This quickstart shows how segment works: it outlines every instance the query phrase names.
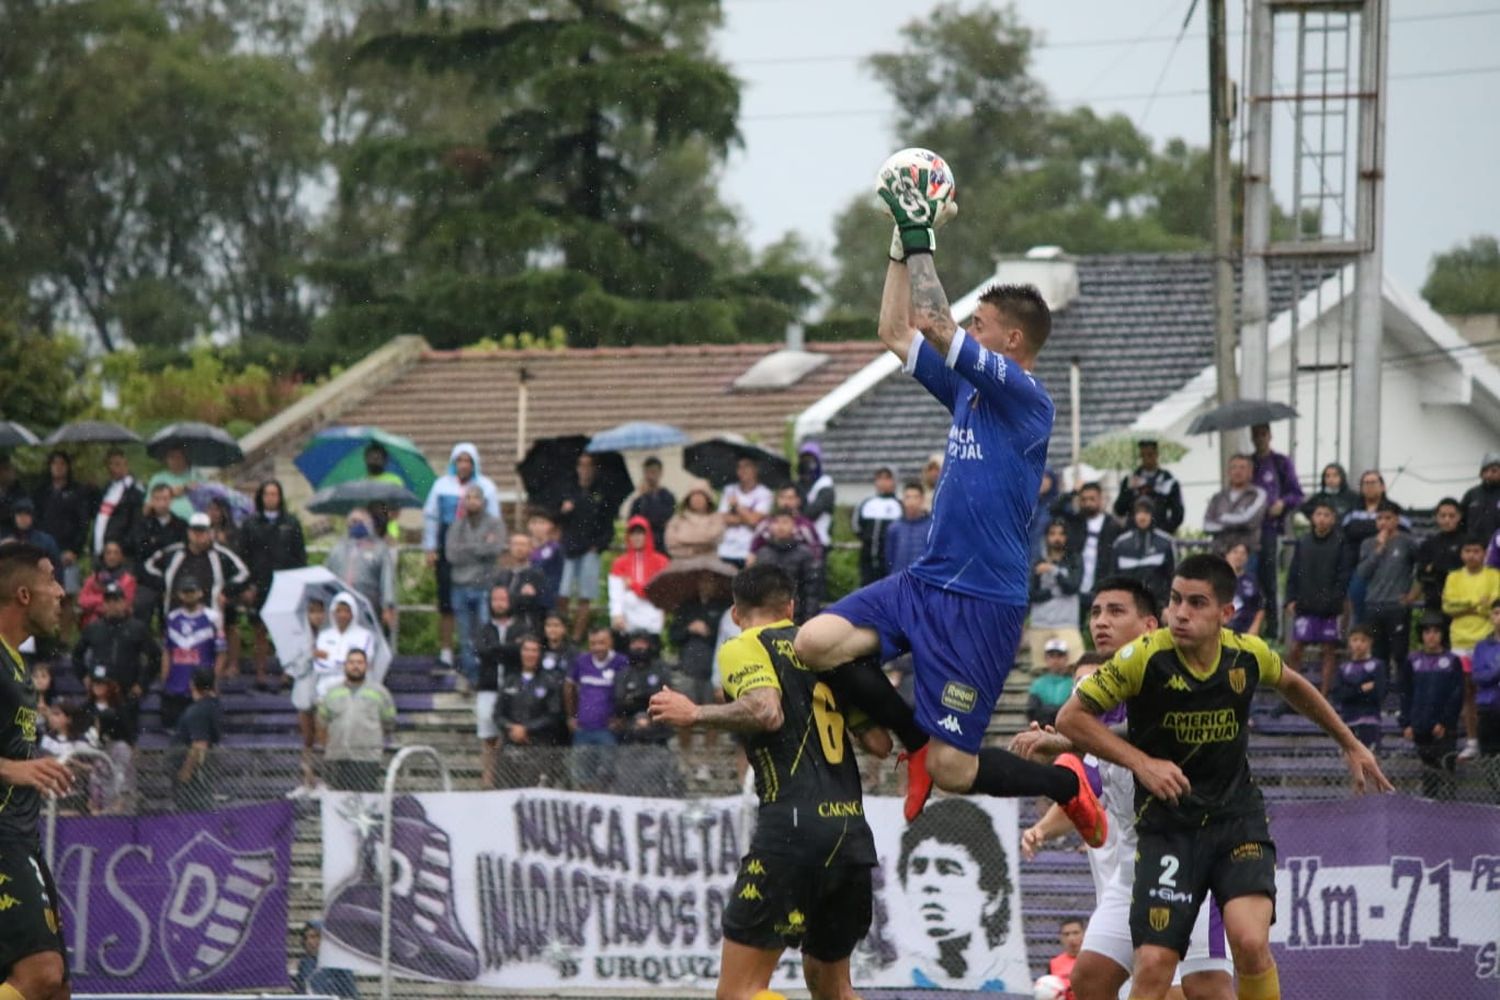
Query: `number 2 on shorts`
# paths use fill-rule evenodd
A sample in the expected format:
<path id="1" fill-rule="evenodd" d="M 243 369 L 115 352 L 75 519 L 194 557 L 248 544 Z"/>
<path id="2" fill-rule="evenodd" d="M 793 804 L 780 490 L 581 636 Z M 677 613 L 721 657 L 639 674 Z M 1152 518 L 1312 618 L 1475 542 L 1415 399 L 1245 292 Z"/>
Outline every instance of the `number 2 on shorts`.
<path id="1" fill-rule="evenodd" d="M 1168 854 L 1161 857 L 1160 862 L 1162 867 L 1162 871 L 1158 880 L 1160 885 L 1171 888 L 1176 888 L 1176 876 L 1179 866 L 1179 859 L 1174 855 Z"/>
<path id="2" fill-rule="evenodd" d="M 831 764 L 837 765 L 842 762 L 845 752 L 844 730 L 845 721 L 835 702 L 833 693 L 825 682 L 816 682 L 813 692 L 812 707 L 815 722 L 825 758 Z"/>

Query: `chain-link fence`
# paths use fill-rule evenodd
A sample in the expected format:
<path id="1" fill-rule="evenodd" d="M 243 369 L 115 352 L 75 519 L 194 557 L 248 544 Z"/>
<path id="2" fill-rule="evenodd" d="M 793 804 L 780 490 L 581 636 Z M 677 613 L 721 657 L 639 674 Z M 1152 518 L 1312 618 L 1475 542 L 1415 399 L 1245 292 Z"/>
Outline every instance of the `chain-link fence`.
<path id="1" fill-rule="evenodd" d="M 448 744 L 439 754 L 457 792 L 444 796 L 437 760 L 418 755 L 401 771 L 399 797 L 391 817 L 395 997 L 542 994 L 588 996 L 704 996 L 717 972 L 718 924 L 755 816 L 734 742 L 697 734 L 666 744 L 581 749 L 505 747 L 493 763 L 499 794 L 478 794 L 484 769 L 478 740 Z M 172 749 L 82 754 L 75 794 L 51 804 L 58 818 L 46 827 L 80 988 L 89 992 L 201 992 L 284 989 L 300 966 L 299 987 L 379 996 L 382 831 L 387 815 L 373 781 L 318 764 L 332 787 L 308 797 L 287 798 L 302 782 L 303 753 L 295 746 L 234 746 L 211 750 L 182 793 L 184 752 Z M 1279 954 L 1292 968 L 1316 950 L 1318 967 L 1352 974 L 1395 953 L 1465 983 L 1484 970 L 1485 941 L 1500 940 L 1499 844 L 1500 814 L 1490 807 L 1408 800 L 1351 801 L 1344 765 L 1325 740 L 1268 720 L 1253 741 L 1253 769 L 1271 807 L 1284 876 L 1277 928 Z M 899 774 L 890 762 L 865 757 L 866 811 L 881 858 L 875 924 L 853 963 L 857 985 L 892 988 L 929 983 L 969 988 L 1000 980 L 1025 992 L 1056 950 L 1059 921 L 1090 914 L 1095 896 L 1086 855 L 1073 835 L 1050 843 L 1030 862 L 1017 856 L 1017 834 L 1036 821 L 1045 802 L 941 799 L 929 806 L 934 835 L 968 852 L 970 899 L 952 885 L 938 886 L 950 921 L 989 941 L 959 962 L 950 942 L 929 955 L 909 832 L 899 813 Z M 1393 744 L 1381 761 L 1403 793 L 1450 792 L 1404 745 Z M 1456 762 L 1452 797 L 1472 803 L 1500 802 L 1491 760 Z M 327 917 L 321 959 L 307 953 L 304 927 Z M 1487 822 L 1490 833 L 1475 835 L 1472 814 Z M 1297 989 L 1288 996 L 1352 996 Z M 1351 910 L 1350 893 L 1369 903 Z M 430 968 L 433 953 L 451 964 Z"/>

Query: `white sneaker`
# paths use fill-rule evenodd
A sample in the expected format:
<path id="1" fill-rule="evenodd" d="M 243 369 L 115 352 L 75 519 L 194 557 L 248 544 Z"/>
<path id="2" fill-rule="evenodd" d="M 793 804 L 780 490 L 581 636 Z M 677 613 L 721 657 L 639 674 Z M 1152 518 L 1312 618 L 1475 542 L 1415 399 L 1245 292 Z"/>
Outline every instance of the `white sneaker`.
<path id="1" fill-rule="evenodd" d="M 1457 761 L 1468 761 L 1476 759 L 1479 755 L 1479 748 L 1477 739 L 1469 739 L 1457 756 Z"/>
<path id="2" fill-rule="evenodd" d="M 312 797 L 314 793 L 314 789 L 304 784 L 299 784 L 284 795 L 286 799 L 293 800 L 297 800 L 306 799 Z"/>
<path id="3" fill-rule="evenodd" d="M 695 780 L 701 783 L 705 783 L 711 780 L 712 776 L 711 772 L 706 764 L 699 764 L 694 772 L 694 776 Z"/>
<path id="4" fill-rule="evenodd" d="M 438 657 L 438 662 L 447 668 L 452 668 L 454 664 L 454 656 L 452 648 L 445 648 L 440 650 Z"/>

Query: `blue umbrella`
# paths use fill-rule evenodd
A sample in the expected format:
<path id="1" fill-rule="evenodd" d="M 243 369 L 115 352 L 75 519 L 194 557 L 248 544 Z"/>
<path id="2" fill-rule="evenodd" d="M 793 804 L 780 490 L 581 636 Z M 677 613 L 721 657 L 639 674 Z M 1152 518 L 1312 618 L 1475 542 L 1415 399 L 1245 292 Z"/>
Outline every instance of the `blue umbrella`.
<path id="1" fill-rule="evenodd" d="M 369 477 L 362 457 L 367 446 L 377 444 L 385 450 L 387 457 L 386 475 L 398 479 L 421 500 L 426 497 L 436 478 L 428 462 L 416 445 L 408 439 L 367 426 L 335 426 L 324 429 L 311 440 L 305 450 L 294 459 L 294 464 L 317 490 L 342 483 L 359 481 Z"/>
<path id="2" fill-rule="evenodd" d="M 611 451 L 639 450 L 669 447 L 687 443 L 690 439 L 685 433 L 675 426 L 650 422 L 637 421 L 624 423 L 594 435 L 585 450 L 592 453 Z"/>

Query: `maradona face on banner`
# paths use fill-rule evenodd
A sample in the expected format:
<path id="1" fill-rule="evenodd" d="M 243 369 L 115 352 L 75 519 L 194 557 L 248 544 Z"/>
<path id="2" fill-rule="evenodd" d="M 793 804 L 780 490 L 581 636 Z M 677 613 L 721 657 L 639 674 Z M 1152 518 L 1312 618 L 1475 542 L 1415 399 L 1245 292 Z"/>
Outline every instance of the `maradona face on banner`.
<path id="1" fill-rule="evenodd" d="M 722 918 L 750 832 L 740 797 L 693 800 L 645 799 L 535 789 L 478 793 L 428 793 L 398 798 L 393 823 L 392 963 L 398 977 L 516 988 L 573 987 L 612 990 L 676 986 L 711 990 L 718 975 Z M 998 990 L 1030 988 L 1016 869 L 1017 818 L 1013 801 L 944 800 L 931 804 L 918 824 L 904 825 L 899 799 L 871 798 L 864 803 L 883 866 L 875 872 L 874 923 L 852 962 L 858 985 Z M 378 974 L 380 952 L 379 799 L 348 794 L 323 800 L 325 915 L 320 964 Z M 772 981 L 778 990 L 802 985 L 800 956 L 788 952 Z"/>

